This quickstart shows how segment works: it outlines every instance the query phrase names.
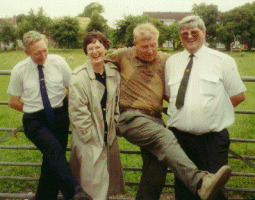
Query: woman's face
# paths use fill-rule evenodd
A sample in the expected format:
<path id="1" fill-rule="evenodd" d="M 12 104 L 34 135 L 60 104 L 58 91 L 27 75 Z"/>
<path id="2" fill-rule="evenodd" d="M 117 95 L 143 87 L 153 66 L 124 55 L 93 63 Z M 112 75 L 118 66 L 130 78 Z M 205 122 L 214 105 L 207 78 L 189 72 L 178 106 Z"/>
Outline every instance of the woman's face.
<path id="1" fill-rule="evenodd" d="M 94 41 L 88 45 L 87 46 L 87 54 L 92 64 L 93 65 L 97 65 L 103 63 L 104 63 L 104 58 L 107 52 L 107 50 L 102 43 L 101 43 L 97 40 Z"/>

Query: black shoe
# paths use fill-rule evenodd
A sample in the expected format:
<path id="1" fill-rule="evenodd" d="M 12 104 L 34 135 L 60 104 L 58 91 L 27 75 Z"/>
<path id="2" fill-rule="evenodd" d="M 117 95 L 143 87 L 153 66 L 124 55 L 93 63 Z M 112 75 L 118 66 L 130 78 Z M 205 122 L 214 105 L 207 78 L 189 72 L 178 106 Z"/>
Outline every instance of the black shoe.
<path id="1" fill-rule="evenodd" d="M 76 186 L 74 190 L 75 190 L 75 193 L 72 199 L 70 200 L 93 200 L 93 198 L 89 195 L 82 189 L 80 185 Z"/>

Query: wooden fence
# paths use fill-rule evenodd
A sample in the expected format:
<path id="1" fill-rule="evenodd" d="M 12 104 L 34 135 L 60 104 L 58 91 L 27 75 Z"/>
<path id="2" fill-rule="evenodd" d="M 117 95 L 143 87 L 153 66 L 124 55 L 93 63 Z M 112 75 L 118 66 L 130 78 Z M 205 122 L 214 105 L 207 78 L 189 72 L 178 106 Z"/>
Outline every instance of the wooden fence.
<path id="1" fill-rule="evenodd" d="M 23 128 L 22 126 L 18 128 L 8 128 L 4 127 L 0 128 L 0 131 L 9 132 L 0 138 L 0 147 L 1 151 L 8 150 L 12 150 L 16 151 L 21 150 L 37 150 L 37 148 L 33 146 L 15 146 L 1 145 L 2 141 L 11 136 L 13 136 L 14 132 L 23 132 Z M 243 162 L 250 167 L 255 169 L 255 165 L 254 163 L 255 159 L 254 155 L 245 156 L 243 155 L 239 155 L 230 149 L 229 155 L 229 159 L 238 159 Z M 11 166 L 40 167 L 41 163 L 14 162 L 4 161 L 0 160 L 0 167 Z M 9 199 L 30 199 L 32 196 L 32 194 L 10 193 L 0 193 L 0 198 Z M 38 181 L 38 178 L 33 177 L 29 177 L 9 176 L 0 175 L 0 180 L 28 181 Z M 255 189 L 253 188 L 226 187 L 228 188 L 225 188 L 229 191 L 245 192 L 255 194 Z M 233 172 L 231 176 L 240 176 L 249 177 L 250 181 L 255 181 L 255 173 L 249 173 Z M 255 143 L 255 139 L 235 138 L 231 138 L 231 142 L 248 143 Z M 235 113 L 238 114 L 255 114 L 255 111 L 251 110 L 236 110 Z M 120 154 L 140 154 L 140 151 L 128 150 L 120 150 Z M 141 171 L 141 167 L 123 167 L 123 171 Z M 255 77 L 245 76 L 241 78 L 245 82 L 255 82 Z M 10 75 L 10 71 L 6 70 L 0 70 L 0 75 Z M 125 181 L 125 185 L 140 185 L 136 182 Z M 5 106 L 9 104 L 5 101 L 0 101 L 0 105 Z M 166 187 L 174 188 L 174 184 L 165 184 Z M 166 113 L 166 108 L 164 108 L 164 113 Z M 63 199 L 60 195 L 58 199 Z M 117 198 L 110 198 L 115 200 L 119 198 Z M 168 172 L 171 173 L 170 169 Z M 70 151 L 70 149 L 67 150 Z"/>

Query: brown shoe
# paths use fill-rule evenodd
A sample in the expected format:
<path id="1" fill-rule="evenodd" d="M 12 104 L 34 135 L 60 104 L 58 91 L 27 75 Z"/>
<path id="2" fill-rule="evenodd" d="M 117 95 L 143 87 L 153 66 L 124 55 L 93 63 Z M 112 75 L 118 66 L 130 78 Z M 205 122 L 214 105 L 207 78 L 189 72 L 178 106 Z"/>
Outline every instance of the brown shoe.
<path id="1" fill-rule="evenodd" d="M 213 174 L 209 173 L 202 177 L 202 183 L 201 187 L 197 192 L 200 198 L 204 200 L 205 199 L 215 199 L 217 196 L 220 189 L 221 188 L 226 184 L 231 176 L 231 169 L 229 166 L 225 165 L 226 166 L 221 167 L 216 174 Z"/>
<path id="2" fill-rule="evenodd" d="M 75 194 L 71 200 L 93 200 L 93 198 L 84 191 L 81 187 L 81 185 L 80 187 L 79 185 L 75 187 Z"/>

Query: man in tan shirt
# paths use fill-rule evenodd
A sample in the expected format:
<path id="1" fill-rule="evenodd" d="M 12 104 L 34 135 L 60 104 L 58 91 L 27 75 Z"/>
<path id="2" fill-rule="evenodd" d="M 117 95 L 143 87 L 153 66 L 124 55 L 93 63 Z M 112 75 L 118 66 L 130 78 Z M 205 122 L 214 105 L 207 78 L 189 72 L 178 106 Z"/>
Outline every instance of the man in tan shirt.
<path id="1" fill-rule="evenodd" d="M 171 131 L 165 128 L 161 116 L 164 94 L 165 85 L 164 80 L 165 63 L 169 56 L 162 52 L 157 52 L 159 32 L 152 24 L 146 23 L 137 25 L 133 32 L 134 36 L 134 46 L 131 48 L 123 48 L 118 50 L 107 56 L 106 61 L 112 62 L 119 67 L 121 76 L 121 84 L 120 103 L 121 113 L 118 124 L 119 135 L 124 137 L 130 142 L 141 147 L 144 164 L 143 169 L 143 173 L 136 199 L 159 199 L 165 180 L 166 168 L 169 167 L 175 175 L 181 179 L 191 192 L 196 193 L 203 199 L 214 197 L 218 192 L 218 187 L 223 185 L 227 182 L 231 175 L 231 167 L 225 166 L 218 171 L 215 175 L 199 170 L 192 161 L 188 158 L 179 145 L 176 138 Z"/>

